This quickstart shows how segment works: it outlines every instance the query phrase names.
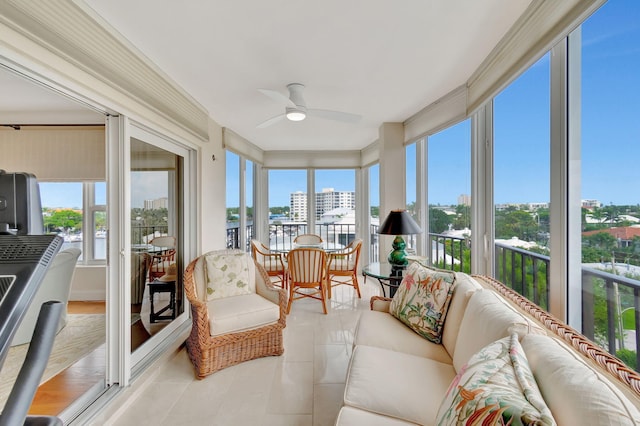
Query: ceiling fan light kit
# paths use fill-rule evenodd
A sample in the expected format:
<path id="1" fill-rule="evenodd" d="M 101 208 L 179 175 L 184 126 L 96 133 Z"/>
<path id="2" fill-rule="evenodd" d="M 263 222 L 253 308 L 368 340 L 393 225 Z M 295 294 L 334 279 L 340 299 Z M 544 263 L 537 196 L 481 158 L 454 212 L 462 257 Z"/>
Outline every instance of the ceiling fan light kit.
<path id="1" fill-rule="evenodd" d="M 289 97 L 287 97 L 280 92 L 268 89 L 257 89 L 266 96 L 277 102 L 285 104 L 285 113 L 271 118 L 257 126 L 259 128 L 264 128 L 272 125 L 285 118 L 291 121 L 302 121 L 309 115 L 330 120 L 352 123 L 359 121 L 361 117 L 360 115 L 347 113 L 338 111 L 318 109 L 307 109 L 306 103 L 303 96 L 304 85 L 299 83 L 291 83 L 286 86 L 289 92 Z"/>
<path id="2" fill-rule="evenodd" d="M 301 121 L 305 119 L 306 117 L 306 107 L 304 110 L 301 108 L 295 108 L 287 107 L 286 110 L 286 117 L 291 121 Z"/>

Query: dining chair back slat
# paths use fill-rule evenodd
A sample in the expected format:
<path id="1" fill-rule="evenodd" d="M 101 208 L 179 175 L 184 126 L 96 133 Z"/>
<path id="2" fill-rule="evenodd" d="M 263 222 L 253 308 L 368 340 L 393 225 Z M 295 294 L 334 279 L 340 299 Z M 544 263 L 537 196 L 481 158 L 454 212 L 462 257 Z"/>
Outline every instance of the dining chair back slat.
<path id="1" fill-rule="evenodd" d="M 323 249 L 311 248 L 298 248 L 290 251 L 287 258 L 289 277 L 288 276 L 289 294 L 289 299 L 286 313 L 290 313 L 292 302 L 295 300 L 307 297 L 316 299 L 322 301 L 323 313 L 327 314 L 326 301 L 326 254 Z"/>
<path id="2" fill-rule="evenodd" d="M 362 243 L 362 239 L 355 239 L 345 249 L 335 252 L 329 253 L 327 263 L 327 284 L 328 298 L 331 299 L 332 295 L 332 287 L 339 285 L 352 285 L 356 291 L 359 298 L 361 297 L 357 276 L 360 254 Z M 349 277 L 348 281 L 343 278 L 338 280 L 336 277 Z"/>

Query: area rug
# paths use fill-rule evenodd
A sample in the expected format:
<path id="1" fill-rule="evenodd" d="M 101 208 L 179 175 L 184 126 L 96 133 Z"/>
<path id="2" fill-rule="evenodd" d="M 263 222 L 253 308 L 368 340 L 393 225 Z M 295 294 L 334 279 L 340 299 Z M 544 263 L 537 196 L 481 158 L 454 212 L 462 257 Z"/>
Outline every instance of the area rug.
<path id="1" fill-rule="evenodd" d="M 73 364 L 78 360 L 88 354 L 100 345 L 105 343 L 105 314 L 69 314 L 67 325 L 60 331 L 56 337 L 49 361 L 40 383 L 45 382 Z M 11 347 L 0 372 L 0 408 L 4 406 L 26 355 L 29 343 Z"/>

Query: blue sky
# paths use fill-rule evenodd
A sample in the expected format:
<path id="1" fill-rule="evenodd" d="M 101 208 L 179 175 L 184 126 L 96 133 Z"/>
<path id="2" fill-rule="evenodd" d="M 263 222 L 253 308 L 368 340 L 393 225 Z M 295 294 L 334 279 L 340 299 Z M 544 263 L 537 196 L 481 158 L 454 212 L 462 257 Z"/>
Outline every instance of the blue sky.
<path id="1" fill-rule="evenodd" d="M 640 3 L 636 0 L 610 0 L 582 25 L 582 148 L 582 198 L 597 199 L 606 204 L 640 204 L 635 190 L 640 178 L 640 61 Z M 548 53 L 495 98 L 495 202 L 502 203 L 545 202 L 549 199 L 549 59 Z M 470 121 L 468 120 L 429 138 L 429 169 L 428 182 L 429 202 L 433 204 L 456 204 L 459 194 L 470 194 Z M 270 175 L 270 206 L 289 205 L 289 193 L 297 191 L 306 192 L 306 171 L 272 171 Z M 339 191 L 352 191 L 355 187 L 355 176 L 352 170 L 317 171 L 316 191 L 329 187 Z M 81 191 L 48 187 L 41 189 L 43 206 L 67 206 L 78 207 L 82 204 Z M 133 190 L 133 204 L 137 207 L 146 199 L 158 198 L 162 190 L 153 183 L 156 179 L 150 175 Z M 407 167 L 407 202 L 415 201 L 415 169 L 411 153 L 416 151 L 409 148 Z M 227 206 L 238 206 L 238 181 L 231 179 L 227 182 Z M 229 161 L 228 176 L 237 176 L 237 162 Z M 379 204 L 376 191 L 370 195 L 372 205 Z M 371 171 L 372 180 L 377 181 L 378 168 Z"/>

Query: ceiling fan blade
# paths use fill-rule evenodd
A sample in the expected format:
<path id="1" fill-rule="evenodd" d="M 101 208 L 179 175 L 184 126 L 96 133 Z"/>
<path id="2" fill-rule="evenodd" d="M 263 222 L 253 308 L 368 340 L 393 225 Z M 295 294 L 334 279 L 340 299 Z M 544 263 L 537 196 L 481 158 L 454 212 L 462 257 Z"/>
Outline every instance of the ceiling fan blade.
<path id="1" fill-rule="evenodd" d="M 286 114 L 280 114 L 265 121 L 261 123 L 256 127 L 258 128 L 265 128 L 270 126 L 285 118 Z"/>
<path id="2" fill-rule="evenodd" d="M 278 103 L 282 103 L 288 106 L 292 107 L 296 107 L 295 103 L 292 101 L 285 95 L 277 91 L 272 90 L 268 89 L 258 89 L 258 91 Z"/>
<path id="3" fill-rule="evenodd" d="M 343 112 L 330 110 L 318 109 L 307 109 L 308 116 L 310 115 L 321 118 L 349 123 L 353 123 L 357 122 L 362 119 L 361 115 Z"/>

